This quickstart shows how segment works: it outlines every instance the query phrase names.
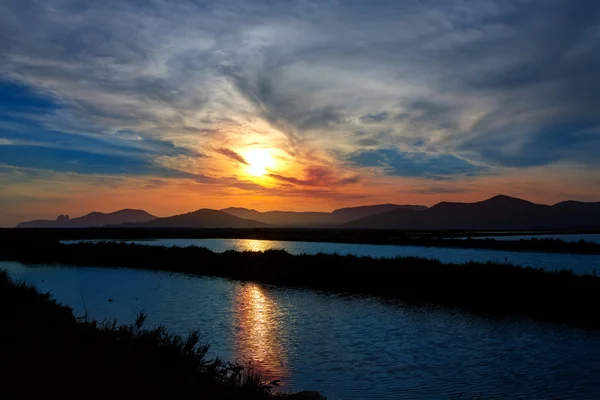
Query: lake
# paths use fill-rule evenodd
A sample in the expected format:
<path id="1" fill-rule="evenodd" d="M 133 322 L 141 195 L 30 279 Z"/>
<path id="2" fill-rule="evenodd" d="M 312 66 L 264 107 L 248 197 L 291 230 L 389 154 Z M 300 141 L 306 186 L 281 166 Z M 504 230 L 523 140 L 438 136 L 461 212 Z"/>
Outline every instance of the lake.
<path id="1" fill-rule="evenodd" d="M 124 242 L 146 245 L 165 246 L 194 246 L 205 247 L 216 252 L 223 252 L 228 250 L 247 251 L 264 251 L 270 249 L 282 249 L 292 254 L 312 254 L 321 253 L 353 254 L 358 256 L 381 257 L 420 257 L 437 259 L 446 263 L 463 263 L 471 261 L 484 262 L 492 261 L 503 262 L 549 270 L 571 269 L 580 274 L 593 274 L 600 271 L 600 255 L 562 254 L 555 253 L 519 252 L 475 249 L 410 246 L 355 244 L 314 242 L 282 241 L 244 239 L 158 239 L 156 240 L 133 240 Z M 87 242 L 83 241 L 66 241 L 63 243 Z M 118 242 L 121 240 L 105 240 Z M 90 243 L 98 240 L 89 240 Z"/>
<path id="2" fill-rule="evenodd" d="M 442 308 L 404 306 L 401 302 L 347 296 L 204 277 L 145 270 L 57 266 L 25 266 L 18 262 L 0 262 L 0 268 L 7 269 L 12 277 L 34 284 L 42 291 L 51 291 L 60 302 L 72 306 L 76 315 L 81 316 L 87 311 L 92 318 L 103 319 L 117 318 L 120 323 L 130 323 L 141 309 L 149 315 L 148 325 L 164 324 L 177 333 L 184 334 L 195 328 L 200 329 L 204 339 L 212 344 L 211 353 L 229 360 L 251 360 L 267 379 L 282 379 L 284 390 L 321 390 L 330 400 L 397 399 L 448 399 L 461 392 L 465 400 L 475 393 L 483 393 L 486 399 L 593 399 L 600 395 L 600 332 L 578 330 L 570 327 L 519 319 L 493 319 Z"/>
<path id="3" fill-rule="evenodd" d="M 517 235 L 495 236 L 473 236 L 472 239 L 490 239 L 512 241 L 524 240 L 533 239 L 554 239 L 561 240 L 567 242 L 577 242 L 581 240 L 592 243 L 600 243 L 600 234 L 534 234 L 532 235 Z M 465 239 L 468 237 L 463 237 L 461 238 Z"/>

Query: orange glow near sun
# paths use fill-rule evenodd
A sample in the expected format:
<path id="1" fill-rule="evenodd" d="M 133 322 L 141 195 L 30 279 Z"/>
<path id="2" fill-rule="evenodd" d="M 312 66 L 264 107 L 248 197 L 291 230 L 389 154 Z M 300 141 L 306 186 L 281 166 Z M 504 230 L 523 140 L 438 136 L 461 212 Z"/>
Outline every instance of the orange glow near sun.
<path id="1" fill-rule="evenodd" d="M 271 169 L 275 166 L 275 160 L 272 155 L 270 149 L 253 149 L 244 154 L 244 158 L 248 163 L 247 172 L 251 175 L 255 177 L 259 177 L 263 176 Z"/>

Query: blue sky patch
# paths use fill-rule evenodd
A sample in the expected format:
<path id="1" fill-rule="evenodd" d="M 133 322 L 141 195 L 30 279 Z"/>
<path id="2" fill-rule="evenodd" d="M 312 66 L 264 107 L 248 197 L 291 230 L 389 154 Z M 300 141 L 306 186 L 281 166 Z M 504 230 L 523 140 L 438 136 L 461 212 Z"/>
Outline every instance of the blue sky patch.
<path id="1" fill-rule="evenodd" d="M 34 111 L 51 111 L 57 109 L 58 105 L 48 96 L 45 96 L 40 93 L 33 90 L 25 85 L 14 82 L 4 80 L 0 80 L 0 111 L 17 111 L 21 112 Z"/>
<path id="2" fill-rule="evenodd" d="M 349 159 L 353 163 L 365 167 L 378 167 L 383 169 L 388 175 L 408 177 L 419 177 L 439 180 L 444 179 L 443 176 L 454 175 L 476 175 L 482 172 L 483 168 L 472 164 L 467 161 L 452 155 L 445 154 L 435 155 L 419 152 L 403 153 L 393 149 L 383 149 L 379 150 L 370 150 L 352 154 Z"/>

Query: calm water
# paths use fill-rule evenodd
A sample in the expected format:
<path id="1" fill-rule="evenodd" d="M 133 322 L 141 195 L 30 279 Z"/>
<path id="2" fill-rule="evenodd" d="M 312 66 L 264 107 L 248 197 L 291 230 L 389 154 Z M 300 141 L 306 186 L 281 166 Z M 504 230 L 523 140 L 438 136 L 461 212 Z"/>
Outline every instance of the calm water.
<path id="1" fill-rule="evenodd" d="M 600 234 L 543 234 L 541 235 L 521 235 L 499 236 L 472 237 L 474 239 L 493 239 L 498 240 L 517 241 L 523 239 L 525 240 L 534 238 L 539 239 L 556 239 L 561 240 L 567 242 L 576 242 L 580 240 L 583 240 L 587 242 L 600 243 Z"/>
<path id="2" fill-rule="evenodd" d="M 600 272 L 600 255 L 557 254 L 526 252 L 516 252 L 474 249 L 441 248 L 431 247 L 330 243 L 314 242 L 277 241 L 242 239 L 159 239 L 157 240 L 131 241 L 126 242 L 148 245 L 167 246 L 196 246 L 205 247 L 216 252 L 223 252 L 227 250 L 250 251 L 262 251 L 270 249 L 283 249 L 293 254 L 315 254 L 320 252 L 327 253 L 352 254 L 360 256 L 381 257 L 389 257 L 404 256 L 433 258 L 448 263 L 462 263 L 470 261 L 477 261 L 482 262 L 493 261 L 506 262 L 518 265 L 540 268 L 549 270 L 572 269 L 579 274 Z"/>
<path id="3" fill-rule="evenodd" d="M 331 400 L 398 399 L 428 399 L 445 400 L 460 392 L 469 400 L 472 393 L 484 392 L 486 399 L 596 399 L 600 397 L 600 332 L 583 331 L 561 326 L 514 319 L 495 320 L 443 309 L 429 308 L 408 308 L 399 303 L 275 287 L 217 279 L 139 270 L 35 266 L 27 267 L 19 263 L 0 262 L 0 268 L 8 269 L 11 276 L 35 284 L 41 291 L 52 291 L 59 301 L 74 307 L 76 315 L 83 315 L 85 308 L 92 317 L 102 319 L 115 317 L 122 323 L 132 322 L 136 313 L 143 309 L 149 314 L 148 325 L 165 324 L 178 333 L 185 333 L 194 328 L 199 328 L 207 341 L 212 343 L 212 354 L 229 359 L 252 360 L 268 379 L 282 379 L 285 390 L 319 389 Z"/>

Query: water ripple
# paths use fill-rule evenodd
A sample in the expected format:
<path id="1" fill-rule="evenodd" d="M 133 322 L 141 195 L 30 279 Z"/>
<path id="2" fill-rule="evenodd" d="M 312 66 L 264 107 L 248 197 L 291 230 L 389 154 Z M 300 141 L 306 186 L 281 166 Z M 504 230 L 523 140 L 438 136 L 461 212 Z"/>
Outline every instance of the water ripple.
<path id="1" fill-rule="evenodd" d="M 569 327 L 514 318 L 497 319 L 469 314 L 439 307 L 407 307 L 398 301 L 361 298 L 224 280 L 142 270 L 58 267 L 27 267 L 21 264 L 0 262 L 0 268 L 6 268 L 13 277 L 35 284 L 41 291 L 52 291 L 59 301 L 71 305 L 79 316 L 87 309 L 92 317 L 102 319 L 115 317 L 122 323 L 132 322 L 138 311 L 147 311 L 149 325 L 165 324 L 181 335 L 199 327 L 204 338 L 212 343 L 211 355 L 231 359 L 251 360 L 267 379 L 281 379 L 285 390 L 322 390 L 329 399 L 448 399 L 461 392 L 465 399 L 476 393 L 483 393 L 486 399 L 597 399 L 600 392 L 600 333 L 596 331 L 581 331 Z"/>

